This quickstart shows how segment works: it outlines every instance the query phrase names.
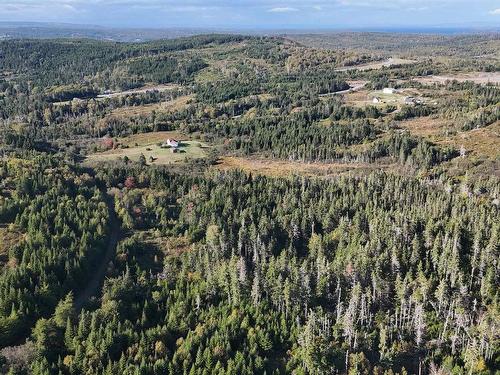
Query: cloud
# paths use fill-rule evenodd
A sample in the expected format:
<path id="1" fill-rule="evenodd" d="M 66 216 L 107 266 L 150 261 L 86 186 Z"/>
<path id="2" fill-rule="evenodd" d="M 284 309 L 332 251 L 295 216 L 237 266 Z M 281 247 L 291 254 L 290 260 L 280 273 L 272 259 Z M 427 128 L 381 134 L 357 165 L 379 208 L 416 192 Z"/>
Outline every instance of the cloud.
<path id="1" fill-rule="evenodd" d="M 279 13 L 295 12 L 299 10 L 297 8 L 289 7 L 276 7 L 268 10 L 268 12 Z"/>
<path id="2" fill-rule="evenodd" d="M 362 7 L 369 8 L 388 9 L 411 10 L 409 11 L 418 10 L 426 10 L 431 8 L 441 8 L 451 6 L 464 6 L 471 0 L 336 0 L 337 4 L 347 7 Z M 485 2 L 489 0 L 478 0 Z"/>
<path id="3" fill-rule="evenodd" d="M 491 15 L 500 15 L 500 8 L 496 8 L 498 9 L 495 9 L 489 12 Z"/>
<path id="4" fill-rule="evenodd" d="M 424 11 L 429 10 L 429 7 L 428 6 L 425 6 L 421 7 L 411 7 L 407 9 L 410 11 Z"/>
<path id="5" fill-rule="evenodd" d="M 63 4 L 62 7 L 67 10 L 75 12 L 78 10 L 72 5 L 68 4 Z"/>

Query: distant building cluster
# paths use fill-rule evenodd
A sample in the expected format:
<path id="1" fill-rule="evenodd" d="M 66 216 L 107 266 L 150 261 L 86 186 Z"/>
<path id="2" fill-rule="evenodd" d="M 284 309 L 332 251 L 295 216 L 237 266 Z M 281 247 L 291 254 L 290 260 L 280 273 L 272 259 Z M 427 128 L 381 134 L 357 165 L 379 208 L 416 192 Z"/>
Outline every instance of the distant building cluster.
<path id="1" fill-rule="evenodd" d="M 411 96 L 405 96 L 403 99 L 403 104 L 408 105 L 413 105 L 411 106 L 425 104 L 422 98 Z M 405 90 L 398 90 L 394 88 L 387 87 L 382 89 L 382 93 L 388 95 L 392 95 L 400 93 L 401 93 Z M 376 104 L 381 103 L 383 102 L 383 98 L 379 96 L 376 96 L 372 98 L 372 103 Z"/>

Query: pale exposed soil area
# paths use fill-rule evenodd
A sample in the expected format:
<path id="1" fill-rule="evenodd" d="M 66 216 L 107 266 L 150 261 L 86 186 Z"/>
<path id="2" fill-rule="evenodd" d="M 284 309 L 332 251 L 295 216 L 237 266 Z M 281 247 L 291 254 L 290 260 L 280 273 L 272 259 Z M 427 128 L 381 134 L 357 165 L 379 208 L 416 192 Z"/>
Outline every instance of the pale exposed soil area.
<path id="1" fill-rule="evenodd" d="M 181 86 L 174 84 L 166 84 L 164 85 L 147 86 L 140 88 L 134 89 L 117 92 L 108 93 L 104 94 L 100 94 L 96 97 L 101 98 L 110 98 L 114 97 L 125 96 L 135 94 L 141 94 L 146 93 L 152 91 L 157 91 L 162 92 L 177 89 Z"/>
<path id="2" fill-rule="evenodd" d="M 434 75 L 423 77 L 416 77 L 411 80 L 426 84 L 443 84 L 449 81 L 455 80 L 461 82 L 470 81 L 479 84 L 500 84 L 500 72 L 477 72 L 473 73 L 464 73 L 452 75 Z"/>
<path id="3" fill-rule="evenodd" d="M 372 62 L 374 63 L 356 65 L 343 67 L 336 69 L 338 72 L 345 71 L 358 70 L 362 71 L 380 69 L 384 67 L 389 67 L 395 65 L 403 65 L 412 64 L 416 62 L 415 60 L 411 60 L 398 58 L 390 58 L 386 60 L 379 62 Z"/>

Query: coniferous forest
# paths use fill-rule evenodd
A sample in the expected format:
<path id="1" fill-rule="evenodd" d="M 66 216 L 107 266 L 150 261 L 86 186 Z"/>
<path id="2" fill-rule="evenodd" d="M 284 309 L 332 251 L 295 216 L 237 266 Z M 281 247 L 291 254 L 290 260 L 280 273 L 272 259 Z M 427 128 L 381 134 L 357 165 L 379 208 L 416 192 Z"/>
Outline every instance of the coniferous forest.
<path id="1" fill-rule="evenodd" d="M 477 59 L 478 49 L 500 48 L 499 39 L 489 35 L 430 37 L 412 52 L 407 47 L 414 35 L 374 40 L 362 33 L 337 38 L 353 47 L 334 48 L 338 41 L 309 36 L 265 37 L 214 34 L 148 42 L 126 43 L 80 39 L 0 39 L 0 373 L 22 375 L 301 374 L 454 374 L 500 374 L 500 86 L 474 78 L 500 74 L 498 58 Z M 399 57 L 394 64 L 381 66 L 388 54 Z"/>

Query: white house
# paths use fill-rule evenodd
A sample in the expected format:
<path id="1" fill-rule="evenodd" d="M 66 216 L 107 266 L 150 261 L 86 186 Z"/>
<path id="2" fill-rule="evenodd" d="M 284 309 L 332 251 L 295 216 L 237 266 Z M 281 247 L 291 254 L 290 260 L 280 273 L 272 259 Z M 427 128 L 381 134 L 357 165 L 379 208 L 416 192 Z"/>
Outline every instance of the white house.
<path id="1" fill-rule="evenodd" d="M 171 147 L 173 148 L 177 148 L 179 146 L 179 142 L 177 140 L 173 139 L 167 139 L 166 144 Z"/>
<path id="2" fill-rule="evenodd" d="M 372 101 L 374 104 L 380 103 L 380 98 L 376 97 L 374 97 Z"/>
<path id="3" fill-rule="evenodd" d="M 393 94 L 397 91 L 393 88 L 383 88 L 383 93 L 386 94 Z"/>

